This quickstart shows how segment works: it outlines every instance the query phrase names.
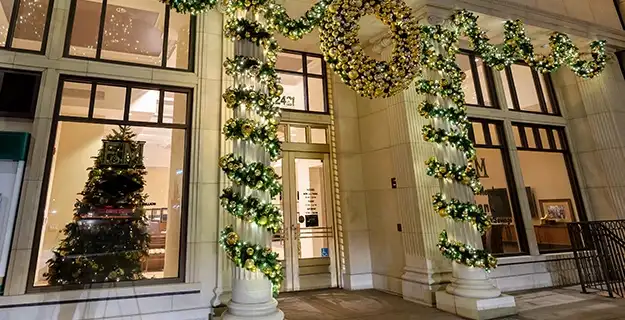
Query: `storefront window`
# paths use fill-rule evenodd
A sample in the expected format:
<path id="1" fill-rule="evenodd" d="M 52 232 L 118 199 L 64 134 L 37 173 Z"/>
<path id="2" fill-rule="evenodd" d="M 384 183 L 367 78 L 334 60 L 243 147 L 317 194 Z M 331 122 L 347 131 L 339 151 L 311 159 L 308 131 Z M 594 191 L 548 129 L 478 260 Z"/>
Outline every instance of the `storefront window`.
<path id="1" fill-rule="evenodd" d="M 502 127 L 500 122 L 480 119 L 473 119 L 470 134 L 477 151 L 477 157 L 474 164 L 485 190 L 483 194 L 476 196 L 476 202 L 493 220 L 492 228 L 483 236 L 483 244 L 486 249 L 495 254 L 511 254 L 526 252 L 526 242 L 523 231 L 516 189 L 514 187 L 514 180 L 510 171 L 509 159 L 504 143 Z"/>
<path id="2" fill-rule="evenodd" d="M 0 8 L 2 11 L 2 16 L 0 20 L 0 47 L 22 50 L 44 52 L 49 26 L 49 19 L 51 8 L 49 0 L 5 0 L 0 2 Z"/>
<path id="3" fill-rule="evenodd" d="M 548 114 L 559 115 L 559 111 L 554 102 L 554 96 L 550 80 L 548 75 L 540 74 L 533 70 L 529 66 L 518 64 L 514 64 L 500 72 L 503 83 L 504 94 L 508 108 L 512 110 Z"/>
<path id="4" fill-rule="evenodd" d="M 577 186 L 565 140 L 563 128 L 524 124 L 513 124 L 523 178 L 527 189 L 531 192 L 530 203 L 533 224 L 539 248 L 541 252 L 570 249 L 570 243 L 566 223 L 579 220 L 581 206 L 578 195 Z"/>
<path id="5" fill-rule="evenodd" d="M 468 52 L 462 52 L 456 56 L 456 62 L 465 75 L 462 86 L 465 96 L 466 103 L 471 106 L 488 107 L 495 107 L 493 96 L 491 90 L 492 84 L 491 69 L 485 65 L 481 59 L 473 54 Z"/>
<path id="6" fill-rule="evenodd" d="M 180 278 L 180 264 L 185 262 L 184 246 L 185 238 L 181 223 L 185 218 L 189 126 L 186 120 L 189 110 L 190 90 L 94 80 L 64 78 L 58 115 L 55 122 L 46 185 L 43 195 L 45 203 L 40 220 L 39 246 L 32 286 L 64 285 L 171 278 Z"/>
<path id="7" fill-rule="evenodd" d="M 130 63 L 176 69 L 192 70 L 193 38 L 193 28 L 194 18 L 189 15 L 179 14 L 160 2 L 151 0 L 133 0 L 130 6 L 128 1 L 118 0 L 73 0 L 69 25 L 71 26 L 66 54 L 68 56 Z"/>
<path id="8" fill-rule="evenodd" d="M 311 112 L 316 113 L 323 113 L 327 112 L 327 99 L 325 75 L 325 63 L 320 56 L 308 53 L 304 53 L 288 51 L 279 54 L 277 60 L 276 66 L 284 91 L 279 101 L 281 109 Z"/>

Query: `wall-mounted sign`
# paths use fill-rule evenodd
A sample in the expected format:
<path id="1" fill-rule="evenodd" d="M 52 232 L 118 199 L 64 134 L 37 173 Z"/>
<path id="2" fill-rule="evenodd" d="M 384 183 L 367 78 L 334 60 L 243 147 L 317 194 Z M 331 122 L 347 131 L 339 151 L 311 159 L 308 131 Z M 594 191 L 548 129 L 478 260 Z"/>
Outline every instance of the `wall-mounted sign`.
<path id="1" fill-rule="evenodd" d="M 304 203 L 305 207 L 305 214 L 308 215 L 318 215 L 318 192 L 313 188 L 308 188 L 303 194 Z"/>
<path id="2" fill-rule="evenodd" d="M 489 178 L 486 165 L 485 158 L 481 158 L 475 161 L 475 165 L 478 177 L 479 178 Z"/>
<path id="3" fill-rule="evenodd" d="M 321 248 L 321 257 L 329 257 L 329 248 Z"/>
<path id="4" fill-rule="evenodd" d="M 281 96 L 277 103 L 281 106 L 279 107 L 291 107 L 289 108 L 295 107 L 295 97 L 293 96 Z"/>

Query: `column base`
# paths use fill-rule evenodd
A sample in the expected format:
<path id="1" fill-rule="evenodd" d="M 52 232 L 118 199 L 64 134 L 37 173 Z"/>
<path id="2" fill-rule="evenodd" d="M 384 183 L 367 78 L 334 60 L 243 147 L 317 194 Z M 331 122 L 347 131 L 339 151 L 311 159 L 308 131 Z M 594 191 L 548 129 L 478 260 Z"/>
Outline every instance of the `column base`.
<path id="1" fill-rule="evenodd" d="M 445 291 L 438 291 L 436 294 L 436 305 L 438 309 L 450 313 L 469 319 L 482 320 L 493 319 L 517 314 L 516 304 L 513 296 L 504 295 L 494 298 L 470 298 L 452 295 Z"/>
<path id="2" fill-rule="evenodd" d="M 221 315 L 220 320 L 283 320 L 284 316 L 283 312 L 277 308 L 277 301 L 274 299 L 267 303 L 248 304 L 244 304 L 232 302 L 228 305 L 228 309 Z"/>
<path id="3" fill-rule="evenodd" d="M 436 306 L 435 293 L 440 290 L 444 290 L 446 286 L 450 283 L 451 277 L 451 272 L 433 272 L 426 270 L 424 271 L 412 268 L 404 268 L 404 273 L 402 277 L 402 295 L 405 300 L 429 306 Z"/>

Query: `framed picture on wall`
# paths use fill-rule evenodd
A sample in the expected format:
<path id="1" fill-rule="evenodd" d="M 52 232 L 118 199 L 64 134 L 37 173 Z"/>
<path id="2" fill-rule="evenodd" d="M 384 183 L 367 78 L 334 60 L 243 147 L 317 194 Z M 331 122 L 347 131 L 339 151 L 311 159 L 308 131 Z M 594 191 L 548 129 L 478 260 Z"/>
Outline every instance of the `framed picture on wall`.
<path id="1" fill-rule="evenodd" d="M 546 199 L 544 200 L 539 200 L 539 205 L 541 209 L 542 219 L 545 220 L 566 221 L 564 220 L 572 221 L 573 214 L 572 211 L 572 201 L 569 199 Z"/>

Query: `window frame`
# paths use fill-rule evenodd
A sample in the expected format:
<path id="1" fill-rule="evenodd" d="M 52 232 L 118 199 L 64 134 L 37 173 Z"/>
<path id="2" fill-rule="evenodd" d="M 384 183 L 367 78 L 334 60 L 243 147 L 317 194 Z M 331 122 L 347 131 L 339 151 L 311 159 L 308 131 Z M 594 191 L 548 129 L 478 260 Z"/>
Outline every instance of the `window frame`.
<path id="1" fill-rule="evenodd" d="M 304 102 L 305 110 L 300 110 L 284 108 L 281 108 L 282 111 L 312 114 L 322 114 L 329 115 L 328 81 L 327 74 L 326 63 L 323 57 L 323 55 L 301 51 L 284 49 L 281 52 L 294 55 L 298 55 L 301 57 L 302 65 L 302 72 L 280 69 L 276 68 L 277 75 L 284 74 L 303 76 L 304 96 Z M 310 110 L 308 78 L 318 79 L 321 79 L 323 84 L 324 108 L 323 112 Z M 308 66 L 307 59 L 308 57 L 319 58 L 321 61 L 321 75 L 308 72 Z"/>
<path id="2" fill-rule="evenodd" d="M 167 52 L 169 37 L 169 31 L 171 12 L 172 9 L 170 5 L 162 4 L 165 8 L 164 25 L 162 51 L 163 55 L 160 66 L 154 65 L 107 59 L 101 57 L 106 17 L 106 8 L 109 0 L 102 0 L 102 5 L 100 13 L 96 53 L 95 57 L 89 57 L 70 55 L 71 42 L 77 5 L 79 0 L 71 0 L 67 28 L 65 35 L 63 53 L 63 57 L 80 60 L 97 61 L 132 66 L 169 70 L 189 72 L 195 72 L 195 66 L 196 47 L 197 33 L 197 19 L 195 15 L 188 15 L 190 18 L 190 26 L 189 31 L 190 35 L 189 42 L 189 51 L 188 64 L 187 68 L 175 68 L 167 67 L 167 59 L 164 53 Z"/>
<path id="3" fill-rule="evenodd" d="M 513 253 L 493 253 L 494 256 L 500 257 L 523 256 L 530 254 L 529 244 L 520 203 L 519 194 L 515 183 L 516 179 L 513 168 L 504 128 L 504 121 L 484 118 L 469 117 L 470 124 L 481 123 L 484 131 L 485 144 L 477 144 L 475 138 L 472 124 L 469 128 L 469 137 L 473 144 L 475 149 L 481 148 L 484 149 L 495 149 L 500 150 L 502 158 L 507 186 L 509 190 L 511 206 L 518 242 L 519 252 Z M 495 125 L 496 131 L 499 141 L 499 145 L 493 144 L 489 124 Z"/>
<path id="4" fill-rule="evenodd" d="M 572 192 L 574 199 L 578 222 L 585 222 L 589 220 L 584 205 L 584 201 L 573 160 L 564 126 L 549 125 L 543 124 L 531 123 L 512 121 L 511 123 L 512 129 L 518 128 L 521 145 L 516 147 L 517 152 L 526 151 L 553 153 L 559 153 L 563 156 Z M 538 129 L 546 129 L 549 141 L 549 145 L 553 143 L 554 148 L 545 148 Z M 537 147 L 530 147 L 525 132 L 525 128 L 531 128 Z M 558 253 L 565 252 L 571 252 L 573 249 L 556 249 L 554 250 L 541 250 L 540 254 Z M 553 131 L 557 131 L 561 144 L 561 149 L 555 148 L 555 136 L 553 136 Z"/>
<path id="5" fill-rule="evenodd" d="M 13 113 L 4 111 L 0 111 L 0 117 L 10 118 L 25 119 L 29 119 L 31 120 L 35 118 L 39 96 L 40 92 L 42 88 L 41 84 L 42 82 L 42 72 L 38 71 L 33 71 L 16 69 L 0 68 L 0 73 L 7 74 L 5 73 L 22 74 L 27 74 L 36 77 L 36 82 L 35 84 L 36 88 L 33 92 L 37 93 L 33 95 L 31 104 L 29 108 L 28 112 L 20 113 Z"/>
<path id="6" fill-rule="evenodd" d="M 479 58 L 472 50 L 461 49 L 456 55 L 461 55 L 468 56 L 474 85 L 478 101 L 478 104 L 465 103 L 467 106 L 480 108 L 495 109 L 500 109 L 501 107 L 499 102 L 494 79 L 493 69 L 484 63 L 481 65 L 484 72 L 486 82 L 485 86 L 489 89 L 488 95 L 492 104 L 491 106 L 485 105 L 484 94 L 481 81 L 479 77 L 479 70 L 475 59 Z"/>
<path id="7" fill-rule="evenodd" d="M 52 13 L 53 15 L 54 1 L 56 0 L 49 0 L 48 5 L 44 27 L 44 29 L 41 41 L 42 42 L 40 50 L 31 50 L 20 48 L 16 48 L 12 47 L 13 42 L 15 38 L 15 33 L 17 24 L 18 16 L 20 5 L 23 0 L 13 0 L 13 7 L 11 13 L 11 15 L 8 20 L 9 22 L 9 26 L 7 30 L 7 36 L 6 41 L 4 46 L 0 47 L 0 49 L 5 50 L 17 52 L 36 54 L 41 55 L 45 55 L 47 48 L 51 23 Z"/>
<path id="8" fill-rule="evenodd" d="M 53 114 L 42 182 L 32 247 L 28 269 L 26 289 L 26 293 L 55 292 L 69 290 L 74 290 L 159 285 L 185 282 L 187 255 L 188 222 L 190 202 L 190 182 L 192 134 L 192 123 L 193 89 L 189 88 L 150 84 L 137 82 L 61 74 L 59 78 Z M 93 283 L 88 284 L 34 286 L 41 239 L 43 234 L 42 230 L 46 205 L 47 193 L 50 187 L 50 175 L 52 168 L 55 145 L 57 137 L 58 124 L 63 121 L 68 122 L 111 125 L 127 125 L 134 126 L 185 130 L 185 146 L 183 179 L 181 195 L 184 200 L 181 204 L 180 215 L 180 236 L 178 268 L 178 277 L 155 279 L 145 279 L 133 281 Z M 127 89 L 124 110 L 124 120 L 116 120 L 93 118 L 94 101 L 96 97 L 94 88 L 97 84 L 102 85 L 123 86 Z M 159 109 L 159 122 L 132 121 L 128 120 L 130 103 L 130 88 L 160 90 Z M 90 109 L 88 117 L 68 116 L 60 115 L 63 92 L 65 82 L 85 83 L 91 84 Z M 163 97 L 166 92 L 187 93 L 187 100 L 185 124 L 167 123 L 162 123 Z"/>
<path id="9" fill-rule="evenodd" d="M 507 106 L 510 111 L 553 116 L 562 116 L 560 107 L 556 98 L 556 95 L 551 76 L 550 74 L 541 74 L 532 68 L 525 62 L 520 61 L 513 64 L 530 68 L 532 75 L 534 85 L 538 99 L 541 111 L 539 112 L 535 111 L 523 110 L 520 108 L 519 99 L 515 83 L 514 74 L 512 71 L 512 66 L 507 66 L 503 71 L 505 72 L 507 79 L 507 84 L 502 81 L 502 86 L 507 86 L 510 91 L 511 99 L 513 104 L 511 109 Z M 554 111 L 553 113 L 549 113 L 547 106 L 547 100 L 548 98 Z M 547 92 L 544 92 L 540 79 L 541 75 L 543 77 Z"/>

